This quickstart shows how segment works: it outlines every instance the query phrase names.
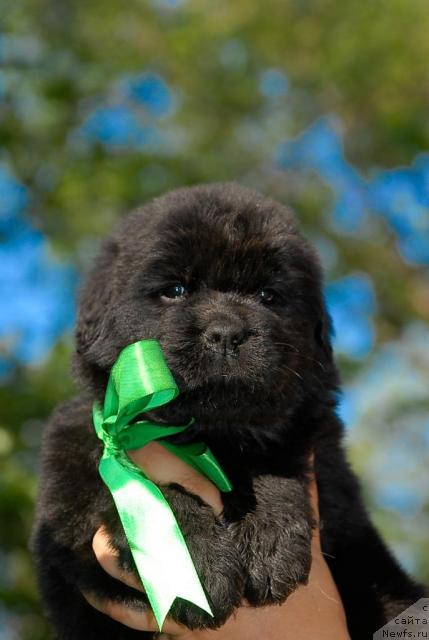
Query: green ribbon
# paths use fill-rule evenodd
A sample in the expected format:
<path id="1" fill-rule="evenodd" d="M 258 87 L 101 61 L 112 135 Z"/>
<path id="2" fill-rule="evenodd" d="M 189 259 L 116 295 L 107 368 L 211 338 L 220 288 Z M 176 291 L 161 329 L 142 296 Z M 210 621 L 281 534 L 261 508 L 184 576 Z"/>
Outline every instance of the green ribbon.
<path id="1" fill-rule="evenodd" d="M 112 494 L 141 580 L 160 629 L 176 597 L 185 599 L 213 615 L 175 516 L 161 491 L 127 456 L 126 451 L 139 448 L 154 440 L 159 440 L 163 446 L 210 479 L 222 491 L 231 491 L 231 484 L 213 455 L 204 442 L 177 446 L 160 439 L 185 431 L 194 421 L 182 426 L 165 426 L 144 419 L 130 424 L 140 414 L 170 402 L 180 393 L 164 358 L 159 342 L 155 340 L 143 340 L 124 347 L 111 371 L 106 391 L 103 409 L 95 402 L 93 409 L 93 420 L 97 436 L 104 442 L 104 449 L 99 468 L 100 475 Z"/>

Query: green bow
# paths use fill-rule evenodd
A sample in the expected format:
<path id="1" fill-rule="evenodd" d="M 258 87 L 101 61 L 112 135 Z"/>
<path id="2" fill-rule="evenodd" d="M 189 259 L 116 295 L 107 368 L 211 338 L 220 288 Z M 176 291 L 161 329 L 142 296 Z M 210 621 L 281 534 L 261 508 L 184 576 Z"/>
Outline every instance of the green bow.
<path id="1" fill-rule="evenodd" d="M 185 599 L 213 615 L 176 519 L 161 491 L 127 456 L 126 451 L 139 448 L 154 440 L 182 432 L 193 423 L 194 419 L 184 426 L 163 426 L 144 419 L 130 424 L 140 414 L 170 402 L 180 393 L 164 358 L 159 342 L 155 340 L 142 340 L 124 348 L 112 368 L 107 387 L 103 409 L 95 402 L 93 409 L 93 420 L 97 436 L 104 442 L 104 449 L 99 468 L 100 475 L 112 494 L 141 580 L 160 629 L 176 597 Z M 179 446 L 160 440 L 161 444 L 214 482 L 221 491 L 231 491 L 231 484 L 211 452 L 203 442 Z"/>

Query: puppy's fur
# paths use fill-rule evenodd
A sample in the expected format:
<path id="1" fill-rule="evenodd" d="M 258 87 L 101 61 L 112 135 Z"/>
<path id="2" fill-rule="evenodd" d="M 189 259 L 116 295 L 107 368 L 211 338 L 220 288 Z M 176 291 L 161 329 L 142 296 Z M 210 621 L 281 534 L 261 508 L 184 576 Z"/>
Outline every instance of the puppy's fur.
<path id="1" fill-rule="evenodd" d="M 290 212 L 278 203 L 237 185 L 227 184 L 180 189 L 158 199 L 125 218 L 114 235 L 106 240 L 82 290 L 76 336 L 75 371 L 87 391 L 56 410 L 45 432 L 41 483 L 32 543 L 43 600 L 58 640 L 124 640 L 143 636 L 97 612 L 82 598 L 81 591 L 146 608 L 145 596 L 111 578 L 98 566 L 91 549 L 92 538 L 99 525 L 105 525 L 125 567 L 134 568 L 111 497 L 97 472 L 101 446 L 91 425 L 91 406 L 94 399 L 102 400 L 111 366 L 125 345 L 146 338 L 158 338 L 182 394 L 174 402 L 147 415 L 160 422 L 183 424 L 193 415 L 196 424 L 175 441 L 203 440 L 208 443 L 232 481 L 235 490 L 224 495 L 225 513 L 218 519 L 202 500 L 174 484 L 162 488 L 180 525 L 216 616 L 214 620 L 188 603 L 177 600 L 172 611 L 173 618 L 192 627 L 220 626 L 244 597 L 254 606 L 283 602 L 298 585 L 306 583 L 311 563 L 310 539 L 313 526 L 307 491 L 308 460 L 314 451 L 320 504 L 322 547 L 344 603 L 352 640 L 367 640 L 389 618 L 422 596 L 424 591 L 399 568 L 371 524 L 363 506 L 357 481 L 346 462 L 341 442 L 343 428 L 335 412 L 338 380 L 330 343 L 330 324 L 322 294 L 322 274 L 316 254 L 300 233 Z"/>

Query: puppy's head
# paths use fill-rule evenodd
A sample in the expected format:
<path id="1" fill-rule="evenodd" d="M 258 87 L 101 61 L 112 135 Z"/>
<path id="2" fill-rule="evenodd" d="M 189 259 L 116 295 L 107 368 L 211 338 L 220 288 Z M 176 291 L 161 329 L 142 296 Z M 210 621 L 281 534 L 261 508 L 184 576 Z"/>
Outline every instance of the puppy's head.
<path id="1" fill-rule="evenodd" d="M 206 422 L 251 423 L 277 416 L 287 416 L 311 398 L 327 398 L 335 388 L 336 378 L 330 342 L 329 322 L 321 292 L 322 280 L 317 256 L 298 230 L 290 212 L 279 204 L 243 187 L 227 184 L 181 189 L 161 197 L 124 219 L 116 233 L 105 242 L 82 291 L 76 337 L 75 369 L 98 397 L 103 395 L 110 369 L 123 346 L 141 339 L 155 338 L 160 341 L 170 368 L 182 393 L 174 402 L 158 411 L 163 420 L 182 421 L 192 416 Z"/>

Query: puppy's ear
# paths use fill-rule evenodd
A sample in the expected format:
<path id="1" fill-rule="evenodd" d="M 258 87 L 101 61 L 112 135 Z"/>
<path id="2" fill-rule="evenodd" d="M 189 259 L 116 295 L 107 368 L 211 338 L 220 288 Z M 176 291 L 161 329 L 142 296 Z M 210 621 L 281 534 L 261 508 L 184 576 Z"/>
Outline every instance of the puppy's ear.
<path id="1" fill-rule="evenodd" d="M 322 350 L 327 358 L 331 360 L 333 356 L 332 342 L 333 330 L 333 325 L 332 320 L 327 309 L 324 301 L 321 301 L 320 306 L 320 310 L 315 328 L 315 339 L 316 343 Z"/>
<path id="2" fill-rule="evenodd" d="M 115 277 L 116 265 L 119 249 L 117 242 L 109 237 L 102 245 L 93 267 L 88 274 L 80 293 L 77 326 L 75 336 L 76 349 L 73 365 L 73 371 L 77 378 L 87 384 L 94 390 L 104 388 L 110 366 L 116 354 L 113 337 L 114 320 L 112 310 L 115 300 Z"/>

